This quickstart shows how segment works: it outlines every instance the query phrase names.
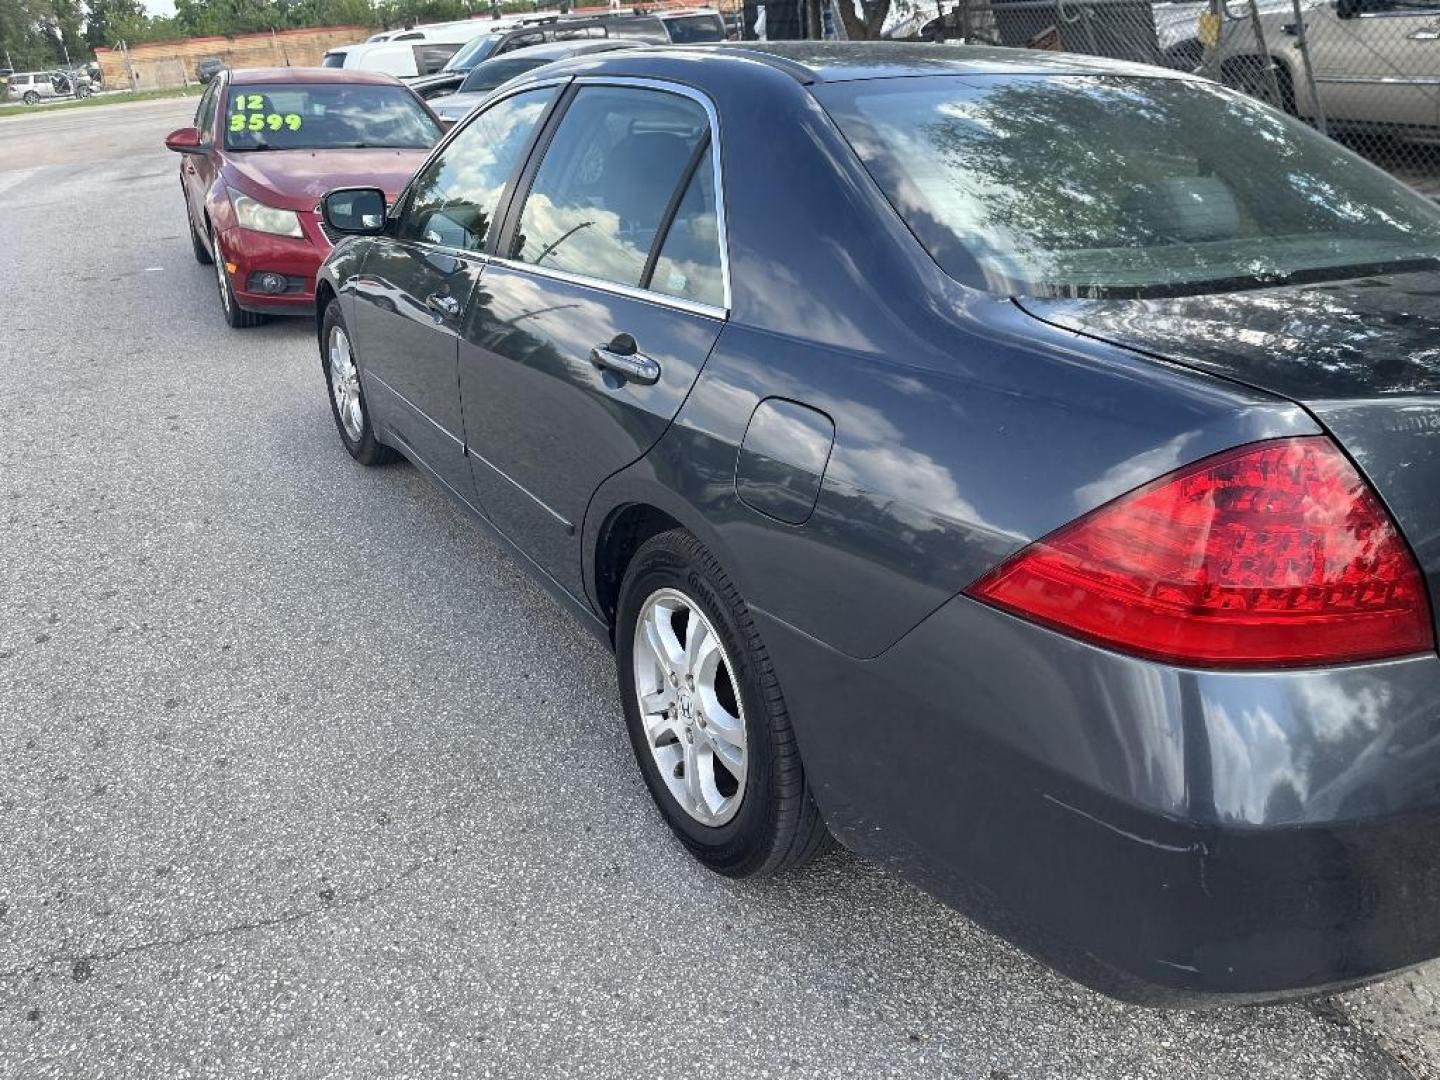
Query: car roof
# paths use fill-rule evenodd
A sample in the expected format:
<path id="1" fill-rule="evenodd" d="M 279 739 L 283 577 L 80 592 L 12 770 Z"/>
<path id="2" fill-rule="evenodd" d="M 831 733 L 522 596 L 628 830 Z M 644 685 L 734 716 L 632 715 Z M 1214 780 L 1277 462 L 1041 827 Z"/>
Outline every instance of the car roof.
<path id="1" fill-rule="evenodd" d="M 257 85 L 329 84 L 399 84 L 395 77 L 385 73 L 353 69 L 316 67 L 312 68 L 264 68 L 244 69 L 231 72 L 230 84 L 238 86 Z"/>
<path id="2" fill-rule="evenodd" d="M 646 43 L 621 39 L 595 38 L 591 39 L 576 39 L 538 44 L 515 49 L 487 59 L 478 68 L 493 63 L 517 59 L 565 59 L 586 54 L 648 47 Z"/>
<path id="3" fill-rule="evenodd" d="M 787 73 L 804 84 L 935 75 L 1018 74 L 1104 74 L 1187 79 L 1197 78 L 1179 71 L 1101 57 L 1013 48 L 896 42 L 836 42 L 794 41 L 786 42 L 746 42 L 652 47 L 587 57 L 590 74 L 625 74 L 620 68 L 641 61 L 671 60 L 677 77 L 694 72 L 697 65 L 719 75 L 719 68 L 761 62 Z M 652 74 L 660 65 L 650 64 Z"/>

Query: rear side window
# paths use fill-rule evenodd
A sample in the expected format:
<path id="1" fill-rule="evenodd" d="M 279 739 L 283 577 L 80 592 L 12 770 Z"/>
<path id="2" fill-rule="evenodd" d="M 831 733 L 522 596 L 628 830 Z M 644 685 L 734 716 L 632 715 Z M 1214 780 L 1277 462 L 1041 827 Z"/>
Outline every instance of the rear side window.
<path id="1" fill-rule="evenodd" d="M 581 89 L 566 112 L 537 171 L 508 254 L 513 259 L 628 286 L 641 286 L 651 251 L 673 197 L 693 166 L 697 150 L 709 132 L 705 109 L 687 97 L 655 90 L 597 86 Z"/>
<path id="2" fill-rule="evenodd" d="M 412 199 L 399 231 L 400 238 L 469 251 L 481 251 L 489 234 L 507 182 L 520 163 L 520 157 L 555 92 L 552 86 L 519 93 L 491 106 L 469 123 L 414 182 Z"/>
<path id="3" fill-rule="evenodd" d="M 562 41 L 580 39 L 604 39 L 607 35 L 606 29 L 602 24 L 582 27 L 558 27 L 548 32 L 547 37 L 552 41 Z"/>
<path id="4" fill-rule="evenodd" d="M 663 21 L 671 42 L 679 44 L 687 44 L 725 41 L 725 30 L 723 22 L 719 16 L 706 14 L 675 17 Z"/>
<path id="5" fill-rule="evenodd" d="M 416 70 L 419 75 L 428 75 L 441 71 L 459 48 L 459 44 L 447 43 L 425 42 L 426 43 L 413 45 Z"/>
<path id="6" fill-rule="evenodd" d="M 608 25 L 609 37 L 637 39 L 654 42 L 665 42 L 670 40 L 662 21 L 652 17 L 634 17 L 616 20 Z"/>
<path id="7" fill-rule="evenodd" d="M 716 204 L 714 150 L 712 145 L 698 162 L 658 252 L 649 285 L 652 290 L 679 298 L 719 307 L 725 304 L 718 215 Z"/>
<path id="8" fill-rule="evenodd" d="M 495 51 L 496 54 L 508 52 L 521 48 L 544 43 L 545 38 L 542 32 L 536 31 L 532 31 L 504 38 Z"/>

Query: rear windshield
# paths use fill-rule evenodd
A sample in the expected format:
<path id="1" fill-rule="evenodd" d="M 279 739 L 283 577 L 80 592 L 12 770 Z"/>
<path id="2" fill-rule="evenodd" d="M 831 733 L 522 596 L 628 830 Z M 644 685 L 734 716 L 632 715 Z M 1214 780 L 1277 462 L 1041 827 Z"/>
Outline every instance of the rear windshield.
<path id="1" fill-rule="evenodd" d="M 423 148 L 434 144 L 440 133 L 437 124 L 409 91 L 397 85 L 279 85 L 235 86 L 230 89 L 225 124 L 227 149 L 238 151 L 282 149 L 385 148 Z"/>
<path id="2" fill-rule="evenodd" d="M 329 52 L 324 56 L 321 66 L 328 68 L 343 68 L 345 59 L 347 54 L 344 52 Z"/>
<path id="3" fill-rule="evenodd" d="M 487 92 L 508 80 L 552 61 L 539 58 L 506 58 L 502 57 L 485 62 L 471 71 L 457 92 L 462 93 L 476 93 Z"/>
<path id="4" fill-rule="evenodd" d="M 706 14 L 669 18 L 664 21 L 670 41 L 677 44 L 686 44 L 725 41 L 724 23 L 717 15 Z"/>
<path id="5" fill-rule="evenodd" d="M 1006 294 L 1095 297 L 1172 296 L 1344 278 L 1388 270 L 1440 268 L 1440 208 L 1305 125 L 1212 83 L 1166 78 L 1034 75 L 875 80 L 814 88 L 897 211 L 943 269 L 964 282 Z"/>

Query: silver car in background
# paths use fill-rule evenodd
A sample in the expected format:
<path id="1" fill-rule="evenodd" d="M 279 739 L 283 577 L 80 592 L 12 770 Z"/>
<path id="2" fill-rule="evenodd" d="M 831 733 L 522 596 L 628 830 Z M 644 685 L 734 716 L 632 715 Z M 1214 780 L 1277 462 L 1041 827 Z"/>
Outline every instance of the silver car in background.
<path id="1" fill-rule="evenodd" d="M 1216 55 L 1225 80 L 1292 113 L 1346 127 L 1398 129 L 1408 137 L 1440 142 L 1440 4 L 1431 0 L 1403 3 L 1391 0 L 1313 0 L 1302 5 L 1303 27 L 1313 68 L 1314 94 L 1306 76 L 1301 53 L 1300 29 L 1291 6 L 1260 12 L 1258 37 L 1244 5 L 1231 4 L 1232 13 L 1243 17 L 1226 19 Z M 1267 59 L 1274 64 L 1276 78 L 1273 86 L 1263 71 Z"/>
<path id="2" fill-rule="evenodd" d="M 82 72 L 51 71 L 13 73 L 6 77 L 5 102 L 22 102 L 27 105 L 35 105 L 44 100 L 68 98 L 85 99 L 93 92 L 90 77 Z"/>

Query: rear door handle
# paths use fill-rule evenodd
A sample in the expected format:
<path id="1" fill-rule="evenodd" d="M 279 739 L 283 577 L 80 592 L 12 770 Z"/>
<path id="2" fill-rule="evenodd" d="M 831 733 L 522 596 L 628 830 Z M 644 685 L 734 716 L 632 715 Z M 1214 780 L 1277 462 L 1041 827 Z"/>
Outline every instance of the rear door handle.
<path id="1" fill-rule="evenodd" d="M 452 296 L 436 293 L 432 293 L 425 298 L 425 306 L 430 310 L 440 316 L 447 318 L 453 318 L 459 315 L 461 307 L 460 301 Z"/>
<path id="2" fill-rule="evenodd" d="M 652 385 L 659 381 L 661 373 L 660 365 L 654 360 L 638 352 L 617 352 L 610 347 L 617 343 L 612 341 L 610 345 L 593 347 L 590 354 L 591 361 L 596 367 L 614 372 L 627 380 L 643 385 Z"/>

